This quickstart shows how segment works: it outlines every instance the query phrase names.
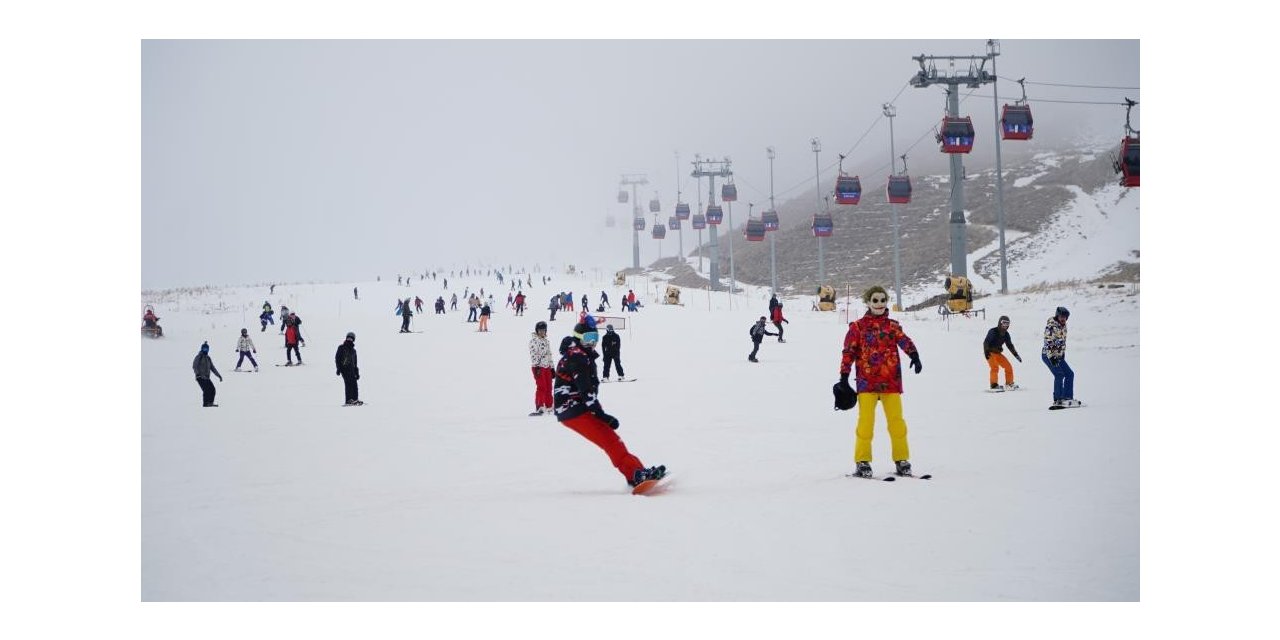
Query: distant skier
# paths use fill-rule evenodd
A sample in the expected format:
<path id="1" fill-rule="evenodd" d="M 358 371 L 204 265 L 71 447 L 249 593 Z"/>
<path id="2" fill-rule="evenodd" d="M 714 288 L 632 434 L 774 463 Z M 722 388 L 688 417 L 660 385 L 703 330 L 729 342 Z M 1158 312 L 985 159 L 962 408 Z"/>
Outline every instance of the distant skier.
<path id="1" fill-rule="evenodd" d="M 771 321 L 778 331 L 777 337 L 779 343 L 786 343 L 783 337 L 784 331 L 782 324 L 785 323 L 789 324 L 789 321 L 784 317 L 782 312 L 783 304 L 775 298 L 771 299 L 770 308 Z"/>
<path id="2" fill-rule="evenodd" d="M 529 416 L 539 415 L 553 412 L 552 385 L 555 363 L 547 336 L 547 321 L 538 321 L 529 343 L 529 351 L 531 362 L 532 373 L 535 380 L 535 409 Z"/>
<path id="3" fill-rule="evenodd" d="M 611 462 L 633 488 L 648 479 L 659 479 L 665 476 L 665 466 L 645 467 L 639 459 L 628 451 L 626 445 L 618 436 L 619 420 L 605 412 L 598 399 L 598 380 L 595 362 L 597 354 L 593 349 L 599 338 L 592 318 L 588 317 L 588 322 L 575 325 L 573 335 L 563 338 L 559 350 L 562 356 L 556 366 L 553 396 L 557 420 L 605 451 Z"/>
<path id="4" fill-rule="evenodd" d="M 249 336 L 247 329 L 242 327 L 237 345 L 237 350 L 239 354 L 239 358 L 234 371 L 240 371 L 243 360 L 247 357 L 253 366 L 255 372 L 259 371 L 258 365 L 255 359 L 253 358 L 252 353 L 256 353 L 256 347 Z"/>
<path id="5" fill-rule="evenodd" d="M 199 351 L 195 357 L 192 365 L 196 380 L 202 391 L 203 407 L 217 407 L 214 403 L 216 389 L 210 379 L 210 374 L 216 375 L 222 383 L 223 378 L 214 365 L 209 355 L 209 346 L 206 340 L 201 346 Z"/>
<path id="6" fill-rule="evenodd" d="M 445 306 L 445 302 L 443 296 L 439 296 L 435 302 L 434 307 L 435 312 L 437 315 L 446 313 Z"/>
<path id="7" fill-rule="evenodd" d="M 268 301 L 264 301 L 263 310 L 259 318 L 261 323 L 262 328 L 261 331 L 265 332 L 265 329 L 268 324 L 275 324 L 273 317 L 273 310 Z"/>
<path id="8" fill-rule="evenodd" d="M 601 291 L 600 306 L 602 308 L 607 309 L 611 308 L 607 294 L 604 290 Z"/>
<path id="9" fill-rule="evenodd" d="M 1074 397 L 1074 373 L 1065 359 L 1067 332 L 1067 323 L 1070 313 L 1067 308 L 1058 306 L 1054 316 L 1047 319 L 1044 335 L 1044 341 L 1042 349 L 1042 360 L 1054 376 L 1053 391 L 1053 406 L 1068 406 L 1078 404 Z"/>
<path id="10" fill-rule="evenodd" d="M 755 324 L 753 324 L 749 330 L 749 335 L 753 343 L 753 349 L 747 358 L 751 362 L 758 362 L 756 355 L 765 335 L 774 336 L 779 335 L 767 331 L 766 324 L 766 316 L 761 316 Z"/>
<path id="11" fill-rule="evenodd" d="M 620 357 L 621 340 L 620 335 L 616 333 L 612 324 L 606 325 L 606 333 L 603 337 L 601 343 L 604 360 L 604 372 L 603 379 L 607 381 L 610 377 L 611 365 L 616 366 L 619 381 L 625 380 L 625 376 Z"/>
<path id="12" fill-rule="evenodd" d="M 410 300 L 407 298 L 403 300 L 401 309 L 402 325 L 400 332 L 405 333 L 411 332 L 409 328 L 410 320 L 413 315 L 413 311 L 410 307 Z"/>
<path id="13" fill-rule="evenodd" d="M 287 307 L 282 307 L 283 310 L 287 312 L 282 315 L 282 324 L 287 328 L 293 328 L 296 334 L 297 342 L 305 347 L 305 340 L 301 334 L 300 325 L 303 323 L 299 316 L 294 312 L 287 310 Z"/>
<path id="14" fill-rule="evenodd" d="M 339 345 L 335 354 L 335 364 L 338 376 L 342 376 L 344 383 L 344 391 L 345 405 L 360 405 L 364 404 L 359 398 L 358 386 L 359 374 L 356 351 L 354 346 L 355 336 L 354 332 L 348 332 L 343 343 Z"/>
<path id="15" fill-rule="evenodd" d="M 557 312 L 560 308 L 561 294 L 555 294 L 549 299 L 548 309 L 550 312 L 550 321 L 554 321 Z"/>
<path id="16" fill-rule="evenodd" d="M 580 307 L 584 311 L 589 311 L 589 303 L 587 295 L 585 293 L 582 295 Z"/>
<path id="17" fill-rule="evenodd" d="M 274 295 L 274 289 L 276 285 L 275 284 L 271 284 L 270 286 L 269 295 Z"/>
<path id="18" fill-rule="evenodd" d="M 872 477 L 871 465 L 876 403 L 882 403 L 891 441 L 891 451 L 898 475 L 911 476 L 910 454 L 907 438 L 907 425 L 902 415 L 901 395 L 903 391 L 899 348 L 909 356 L 911 369 L 918 375 L 922 369 L 918 350 L 897 321 L 888 317 L 888 294 L 883 287 L 873 286 L 865 291 L 862 298 L 868 309 L 865 315 L 850 324 L 843 342 L 839 386 L 847 391 L 850 387 L 848 381 L 850 373 L 854 369 L 859 410 L 856 432 L 855 459 L 857 476 Z"/>
<path id="19" fill-rule="evenodd" d="M 286 353 L 287 362 L 285 366 L 293 366 L 292 357 L 296 353 L 299 365 L 303 364 L 299 349 L 300 335 L 299 326 L 291 321 L 284 323 L 286 327 L 284 332 Z M 293 319 L 292 314 L 289 319 Z"/>
<path id="20" fill-rule="evenodd" d="M 415 296 L 414 301 L 415 310 L 418 314 L 422 314 L 423 301 L 419 296 Z"/>
<path id="21" fill-rule="evenodd" d="M 159 338 L 163 336 L 163 330 L 158 324 L 159 317 L 155 315 L 154 310 L 148 306 L 145 311 L 143 317 L 144 324 L 142 328 L 143 333 Z"/>
<path id="22" fill-rule="evenodd" d="M 456 311 L 457 309 L 458 300 L 456 292 L 451 294 L 451 298 L 450 309 Z"/>
<path id="23" fill-rule="evenodd" d="M 353 287 L 353 295 L 355 300 L 359 300 L 358 291 L 358 287 Z"/>
<path id="24" fill-rule="evenodd" d="M 523 316 L 526 302 L 526 297 L 521 290 L 518 290 L 514 299 L 515 315 L 519 316 Z"/>
<path id="25" fill-rule="evenodd" d="M 1014 389 L 1019 388 L 1014 381 L 1014 372 L 1011 364 L 1003 354 L 1003 349 L 1006 345 L 1015 358 L 1021 363 L 1022 359 L 1012 344 L 1009 332 L 1010 320 L 1007 316 L 1001 316 L 996 327 L 991 328 L 986 335 L 983 342 L 983 353 L 989 367 L 989 378 L 990 388 L 994 390 L 1001 388 L 998 382 L 998 374 L 1000 369 L 1004 369 L 1005 389 Z"/>
<path id="26" fill-rule="evenodd" d="M 479 324 L 478 331 L 484 332 L 488 332 L 488 325 L 491 314 L 491 301 L 485 301 L 480 308 L 479 315 Z"/>

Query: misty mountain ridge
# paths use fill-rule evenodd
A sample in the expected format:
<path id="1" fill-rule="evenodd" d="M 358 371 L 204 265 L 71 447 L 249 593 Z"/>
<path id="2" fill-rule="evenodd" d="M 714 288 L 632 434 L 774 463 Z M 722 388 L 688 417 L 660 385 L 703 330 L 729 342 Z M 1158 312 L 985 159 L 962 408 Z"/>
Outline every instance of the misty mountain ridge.
<path id="1" fill-rule="evenodd" d="M 1002 149 L 1006 246 L 1010 290 L 1063 281 L 1106 279 L 1139 282 L 1138 190 L 1121 188 L 1111 163 L 1119 144 L 1108 147 L 1095 141 L 1064 145 L 1054 150 Z M 893 287 L 893 213 L 885 195 L 887 171 L 860 174 L 863 190 L 859 205 L 829 205 L 834 223 L 834 234 L 824 240 L 825 284 L 859 291 L 873 284 Z M 950 273 L 950 171 L 912 175 L 912 202 L 898 206 L 904 306 L 920 302 L 906 298 L 909 292 L 929 298 L 941 292 L 943 279 Z M 969 257 L 969 274 L 980 294 L 998 290 L 1000 278 L 996 173 L 993 163 L 965 167 L 966 252 Z M 818 285 L 818 246 L 810 228 L 816 197 L 813 191 L 777 202 L 781 228 L 775 232 L 778 289 L 788 295 L 813 293 Z M 738 215 L 733 237 L 734 269 L 738 282 L 768 286 L 770 282 L 770 241 L 748 242 L 743 235 L 746 215 Z M 678 286 L 705 287 L 709 249 L 705 235 L 701 275 L 672 257 L 655 262 L 649 267 L 667 272 Z M 727 286 L 730 271 L 726 225 L 722 225 L 719 241 L 722 285 Z M 835 179 L 823 176 L 824 195 L 829 195 Z M 1088 249 L 1090 260 L 1064 260 L 1080 257 L 1078 244 Z M 696 245 L 685 254 L 691 258 L 697 255 Z"/>

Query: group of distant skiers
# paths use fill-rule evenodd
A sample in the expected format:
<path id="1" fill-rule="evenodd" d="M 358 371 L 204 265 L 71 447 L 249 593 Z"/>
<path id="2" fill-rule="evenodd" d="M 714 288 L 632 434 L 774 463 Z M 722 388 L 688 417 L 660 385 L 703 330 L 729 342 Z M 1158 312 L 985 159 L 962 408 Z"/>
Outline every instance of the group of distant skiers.
<path id="1" fill-rule="evenodd" d="M 535 387 L 533 416 L 555 413 L 557 420 L 602 449 L 631 486 L 666 476 L 665 466 L 646 467 L 616 434 L 620 420 L 605 412 L 599 398 L 596 345 L 600 343 L 604 357 L 604 381 L 608 381 L 616 365 L 619 380 L 625 380 L 621 359 L 621 338 L 610 323 L 602 340 L 594 317 L 586 312 L 585 306 L 570 335 L 561 339 L 558 361 L 551 352 L 547 321 L 536 322 L 528 347 Z M 910 368 L 918 375 L 923 370 L 919 351 L 896 320 L 889 318 L 889 295 L 882 286 L 871 286 L 861 296 L 867 309 L 862 317 L 850 323 L 842 344 L 838 381 L 833 387 L 836 410 L 849 410 L 860 404 L 855 431 L 854 477 L 874 477 L 871 466 L 876 404 L 881 405 L 886 419 L 896 476 L 912 476 L 910 453 L 901 399 L 903 388 L 899 349 L 908 356 Z M 1066 361 L 1066 326 L 1070 311 L 1059 306 L 1046 322 L 1041 359 L 1054 377 L 1052 409 L 1079 405 L 1073 394 L 1074 373 Z M 1006 346 L 1017 361 L 1023 361 L 1011 341 L 1009 316 L 1002 316 L 983 338 L 983 354 L 988 366 L 991 391 L 1017 390 L 1012 365 L 1003 353 Z M 360 405 L 354 333 L 349 332 L 335 354 L 336 374 L 343 378 L 345 405 Z M 209 357 L 209 345 L 205 341 L 191 364 L 206 407 L 213 407 L 216 390 L 209 376 L 222 377 Z M 752 325 L 750 334 L 754 347 L 747 360 L 754 362 L 764 335 L 783 340 L 783 305 L 774 295 L 769 302 L 769 316 L 778 332 L 768 332 L 764 315 Z M 291 353 L 300 357 L 301 321 L 295 312 L 281 308 L 288 366 L 292 366 Z M 237 372 L 247 357 L 257 372 L 256 348 L 246 329 L 241 329 L 237 347 Z M 398 312 L 404 317 L 403 332 L 412 314 L 409 298 L 398 302 Z M 557 294 L 551 300 L 572 311 L 572 294 Z M 488 303 L 480 311 L 481 332 L 487 330 Z M 263 318 L 271 317 L 271 305 L 264 301 Z M 999 371 L 1004 370 L 1004 386 L 999 385 Z M 147 313 L 152 323 L 157 319 L 149 308 Z M 608 303 L 603 291 L 601 309 Z M 437 300 L 437 311 L 444 304 L 442 298 Z M 421 311 L 420 297 L 414 304 Z"/>

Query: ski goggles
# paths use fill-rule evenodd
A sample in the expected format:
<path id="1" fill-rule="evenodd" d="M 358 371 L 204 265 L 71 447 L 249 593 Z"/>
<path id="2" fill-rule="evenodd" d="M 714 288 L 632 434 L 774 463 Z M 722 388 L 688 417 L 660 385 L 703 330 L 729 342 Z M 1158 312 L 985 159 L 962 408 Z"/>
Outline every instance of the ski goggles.
<path id="1" fill-rule="evenodd" d="M 599 337 L 598 332 L 593 330 L 585 333 L 580 336 L 581 342 L 586 345 L 593 345 L 599 342 Z"/>

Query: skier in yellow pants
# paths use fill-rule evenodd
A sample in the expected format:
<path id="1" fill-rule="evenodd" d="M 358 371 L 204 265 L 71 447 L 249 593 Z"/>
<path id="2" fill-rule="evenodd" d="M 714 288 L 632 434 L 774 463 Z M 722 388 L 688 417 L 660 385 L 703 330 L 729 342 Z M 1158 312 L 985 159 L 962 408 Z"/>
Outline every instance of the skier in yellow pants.
<path id="1" fill-rule="evenodd" d="M 857 401 L 861 403 L 856 431 L 855 460 L 857 467 L 854 475 L 872 477 L 870 462 L 872 458 L 871 444 L 874 431 L 876 402 L 883 404 L 892 446 L 892 453 L 897 475 L 911 476 L 906 423 L 902 415 L 902 375 L 898 350 L 905 352 L 915 373 L 921 373 L 922 367 L 917 348 L 898 322 L 888 317 L 888 294 L 881 286 L 873 286 L 862 295 L 868 309 L 864 316 L 850 324 L 843 344 L 839 386 L 846 392 L 850 390 L 848 379 L 856 364 Z"/>

